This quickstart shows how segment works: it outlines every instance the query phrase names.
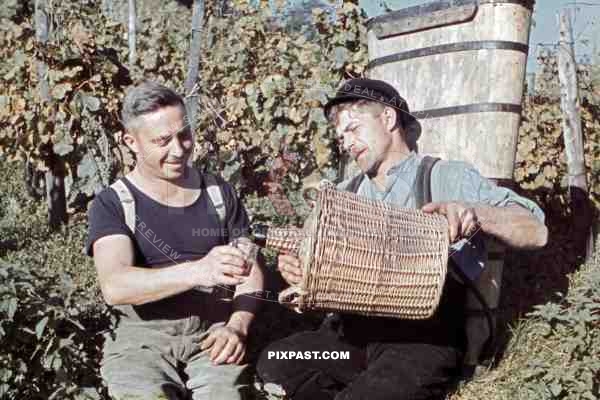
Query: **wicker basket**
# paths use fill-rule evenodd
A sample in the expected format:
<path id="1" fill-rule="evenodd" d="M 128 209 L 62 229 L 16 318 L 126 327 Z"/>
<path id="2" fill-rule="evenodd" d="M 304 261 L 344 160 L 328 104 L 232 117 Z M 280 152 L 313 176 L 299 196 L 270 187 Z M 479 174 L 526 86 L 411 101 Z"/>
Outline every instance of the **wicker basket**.
<path id="1" fill-rule="evenodd" d="M 279 301 L 300 311 L 321 310 L 410 319 L 424 319 L 433 315 L 440 300 L 446 276 L 449 242 L 447 220 L 441 215 L 424 213 L 417 210 L 395 207 L 379 201 L 369 200 L 351 193 L 338 191 L 329 184 L 319 191 L 315 208 L 302 229 L 294 228 L 289 229 L 269 228 L 267 247 L 298 255 L 303 265 L 303 280 L 299 286 L 293 286 L 280 293 Z"/>

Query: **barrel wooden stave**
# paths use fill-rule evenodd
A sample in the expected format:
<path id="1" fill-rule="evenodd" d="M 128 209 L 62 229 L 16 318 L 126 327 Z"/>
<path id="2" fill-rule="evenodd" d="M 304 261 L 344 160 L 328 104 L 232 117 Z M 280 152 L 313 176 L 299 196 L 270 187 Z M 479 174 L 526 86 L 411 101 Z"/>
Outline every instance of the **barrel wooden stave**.
<path id="1" fill-rule="evenodd" d="M 369 61 L 375 59 L 402 51 L 408 51 L 423 48 L 448 44 L 475 41 L 504 41 L 528 44 L 529 38 L 529 28 L 531 13 L 529 9 L 517 4 L 485 4 L 479 6 L 474 20 L 416 32 L 404 35 L 389 37 L 382 40 L 378 39 L 372 28 L 367 33 Z"/>
<path id="2" fill-rule="evenodd" d="M 524 81 L 516 78 L 525 74 L 527 56 L 519 52 L 508 50 L 470 50 L 453 53 L 421 57 L 378 66 L 369 71 L 369 78 L 384 80 L 394 86 L 407 101 L 412 112 L 469 104 L 488 103 L 502 103 L 521 104 Z M 423 87 L 425 82 L 435 82 L 435 87 L 427 90 Z M 488 80 L 495 82 L 493 87 L 487 85 Z M 416 114 L 420 119 L 424 115 Z"/>
<path id="3" fill-rule="evenodd" d="M 447 159 L 461 160 L 474 164 L 484 176 L 497 179 L 512 179 L 516 152 L 516 141 L 520 119 L 520 107 L 523 93 L 531 10 L 523 5 L 511 3 L 479 4 L 473 20 L 377 39 L 377 18 L 370 22 L 368 36 L 370 67 L 368 74 L 370 78 L 384 80 L 393 85 L 408 102 L 411 110 L 420 120 L 423 132 L 417 143 L 419 152 Z M 443 49 L 445 53 L 413 57 L 380 64 L 381 58 L 455 44 L 462 50 Z M 388 16 L 385 30 L 389 33 L 394 21 L 390 21 Z M 475 50 L 464 50 L 472 45 L 483 47 Z M 503 49 L 489 49 L 499 44 Z M 398 25 L 406 26 L 406 20 Z M 468 113 L 465 107 L 471 107 Z"/>
<path id="4" fill-rule="evenodd" d="M 441 118 L 430 119 L 421 121 L 425 133 L 421 137 L 418 143 L 419 152 L 424 152 L 433 156 L 448 160 L 461 160 L 476 166 L 479 171 L 483 176 L 501 179 L 512 180 L 516 153 L 517 138 L 513 135 L 508 135 L 498 138 L 496 128 L 511 132 L 519 129 L 520 116 L 516 114 L 494 113 L 486 113 L 464 114 Z"/>

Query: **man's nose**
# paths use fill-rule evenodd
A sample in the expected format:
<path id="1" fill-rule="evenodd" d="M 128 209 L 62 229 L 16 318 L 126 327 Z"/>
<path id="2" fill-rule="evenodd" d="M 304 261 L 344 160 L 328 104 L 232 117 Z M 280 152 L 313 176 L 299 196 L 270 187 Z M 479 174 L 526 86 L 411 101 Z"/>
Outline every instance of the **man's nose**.
<path id="1" fill-rule="evenodd" d="M 349 151 L 350 148 L 353 143 L 353 139 L 351 134 L 347 133 L 345 133 L 338 137 L 338 142 L 344 151 Z"/>
<path id="2" fill-rule="evenodd" d="M 183 145 L 182 141 L 179 135 L 174 135 L 173 139 L 171 142 L 171 147 L 170 151 L 172 155 L 179 157 L 183 155 L 185 153 L 185 149 Z"/>

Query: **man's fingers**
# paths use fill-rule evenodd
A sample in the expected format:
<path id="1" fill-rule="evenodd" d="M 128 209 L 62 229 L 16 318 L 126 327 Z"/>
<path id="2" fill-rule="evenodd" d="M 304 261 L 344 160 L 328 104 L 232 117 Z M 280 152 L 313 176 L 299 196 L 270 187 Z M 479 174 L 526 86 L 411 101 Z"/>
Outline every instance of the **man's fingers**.
<path id="1" fill-rule="evenodd" d="M 283 272 L 284 271 L 297 275 L 301 276 L 302 272 L 300 260 L 296 257 L 287 255 L 281 255 L 278 259 L 278 269 Z"/>
<path id="2" fill-rule="evenodd" d="M 289 274 L 295 275 L 301 278 L 302 274 L 302 269 L 299 267 L 291 265 L 281 265 L 280 264 L 279 269 L 282 273 L 285 272 Z"/>
<path id="3" fill-rule="evenodd" d="M 224 285 L 231 285 L 235 286 L 245 282 L 245 279 L 240 277 L 235 277 L 224 275 L 222 275 L 217 278 L 217 284 Z"/>
<path id="4" fill-rule="evenodd" d="M 452 207 L 447 205 L 447 203 L 439 203 L 434 202 L 424 205 L 421 209 L 422 211 L 428 213 L 437 213 L 446 216 L 448 221 L 448 229 L 451 243 L 455 240 L 459 232 L 460 221 L 456 214 L 456 210 Z"/>
<path id="5" fill-rule="evenodd" d="M 223 265 L 221 271 L 226 274 L 231 275 L 244 275 L 245 271 L 245 269 L 241 267 L 237 266 L 229 265 Z"/>
<path id="6" fill-rule="evenodd" d="M 474 210 L 470 209 L 466 209 L 461 219 L 462 235 L 463 237 L 467 237 L 476 233 L 477 223 L 477 219 Z"/>
<path id="7" fill-rule="evenodd" d="M 232 362 L 236 364 L 240 364 L 243 362 L 246 352 L 245 346 L 243 345 L 242 344 L 242 349 L 239 355 L 239 356 Z"/>
<path id="8" fill-rule="evenodd" d="M 214 257 L 216 261 L 222 264 L 227 264 L 242 267 L 245 262 L 245 256 L 243 252 L 239 249 L 231 246 L 222 246 L 214 253 Z"/>
<path id="9" fill-rule="evenodd" d="M 447 211 L 446 207 L 444 203 L 443 203 L 432 202 L 425 205 L 421 208 L 421 211 L 428 213 L 437 213 L 441 214 L 446 215 Z"/>
<path id="10" fill-rule="evenodd" d="M 468 238 L 472 236 L 476 233 L 476 224 L 472 222 L 470 222 L 465 225 L 463 222 L 462 227 L 461 237 Z"/>
<path id="11" fill-rule="evenodd" d="M 278 257 L 278 264 L 281 265 L 290 265 L 295 266 L 299 268 L 300 266 L 300 261 L 298 257 L 292 255 L 284 254 L 283 254 Z"/>
<path id="12" fill-rule="evenodd" d="M 284 272 L 282 271 L 281 273 L 283 278 L 290 284 L 293 285 L 299 284 L 301 282 L 302 278 L 301 276 L 288 273 L 289 272 Z"/>
<path id="13" fill-rule="evenodd" d="M 202 350 L 208 349 L 209 348 L 213 345 L 216 340 L 216 338 L 212 335 L 210 335 L 202 341 L 200 346 Z"/>
<path id="14" fill-rule="evenodd" d="M 229 255 L 225 255 L 221 256 L 219 261 L 224 265 L 228 265 L 237 267 L 242 268 L 245 263 L 245 259 L 246 258 L 235 255 L 227 254 Z"/>
<path id="15" fill-rule="evenodd" d="M 279 270 L 284 279 L 290 284 L 298 284 L 302 279 L 302 272 L 301 268 L 294 265 L 285 263 L 281 263 L 278 267 Z"/>
<path id="16" fill-rule="evenodd" d="M 453 242 L 455 241 L 460 231 L 460 220 L 455 209 L 453 210 L 448 210 L 446 216 L 448 220 L 449 229 L 450 241 Z"/>
<path id="17" fill-rule="evenodd" d="M 238 362 L 240 357 L 241 356 L 243 352 L 244 346 L 242 343 L 238 342 L 233 353 L 230 357 L 227 358 L 226 363 L 229 364 L 234 364 Z"/>
<path id="18" fill-rule="evenodd" d="M 215 342 L 212 348 L 210 355 L 210 360 L 214 362 L 215 360 L 222 351 L 225 346 L 227 343 L 227 339 L 222 337 L 218 337 Z"/>
<path id="19" fill-rule="evenodd" d="M 241 250 L 237 248 L 232 246 L 227 245 L 225 246 L 220 246 L 216 248 L 216 251 L 218 255 L 225 256 L 232 256 L 244 259 L 244 254 Z"/>
<path id="20" fill-rule="evenodd" d="M 246 346 L 243 346 L 242 348 L 242 352 L 241 352 L 239 357 L 235 361 L 236 364 L 240 364 L 244 361 L 244 357 L 246 357 Z"/>
<path id="21" fill-rule="evenodd" d="M 236 341 L 229 339 L 223 349 L 214 360 L 213 362 L 216 364 L 220 364 L 226 362 L 229 357 L 235 353 L 236 347 Z"/>

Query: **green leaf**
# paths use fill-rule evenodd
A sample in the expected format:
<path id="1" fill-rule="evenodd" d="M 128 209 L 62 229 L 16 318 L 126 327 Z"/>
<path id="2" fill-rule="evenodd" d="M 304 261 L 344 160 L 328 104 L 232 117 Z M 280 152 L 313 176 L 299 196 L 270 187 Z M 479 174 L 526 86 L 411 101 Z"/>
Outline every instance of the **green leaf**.
<path id="1" fill-rule="evenodd" d="M 72 88 L 71 84 L 67 83 L 62 83 L 64 84 L 59 84 L 53 87 L 51 93 L 53 98 L 57 100 L 62 100 L 65 96 Z"/>
<path id="2" fill-rule="evenodd" d="M 86 153 L 83 158 L 78 165 L 77 169 L 77 173 L 80 178 L 84 177 L 88 177 L 95 176 L 98 170 L 97 165 L 93 157 L 90 153 Z"/>
<path id="3" fill-rule="evenodd" d="M 8 305 L 8 310 L 7 315 L 9 320 L 12 321 L 17 310 L 18 306 L 17 298 L 14 298 L 14 297 L 10 299 Z"/>
<path id="4" fill-rule="evenodd" d="M 141 60 L 141 64 L 144 69 L 147 70 L 152 70 L 156 69 L 157 66 L 158 56 L 156 52 L 145 52 Z"/>
<path id="5" fill-rule="evenodd" d="M 38 340 L 42 338 L 44 331 L 47 325 L 49 319 L 48 316 L 46 316 L 37 323 L 35 329 L 36 336 Z"/>
<path id="6" fill-rule="evenodd" d="M 74 66 L 76 67 L 66 69 L 62 71 L 64 77 L 73 78 L 80 72 L 83 71 L 83 67 L 79 66 Z"/>
<path id="7" fill-rule="evenodd" d="M 335 68 L 342 68 L 350 56 L 349 52 L 345 47 L 337 46 L 334 50 Z"/>
<path id="8" fill-rule="evenodd" d="M 72 145 L 62 142 L 53 145 L 53 149 L 54 153 L 60 156 L 64 156 L 68 154 L 74 150 L 74 148 Z"/>
<path id="9" fill-rule="evenodd" d="M 555 396 L 559 396 L 563 390 L 563 388 L 561 384 L 556 382 L 554 382 L 549 385 L 549 389 L 551 393 Z"/>
<path id="10" fill-rule="evenodd" d="M 227 164 L 223 170 L 223 178 L 227 180 L 228 181 L 230 180 L 240 172 L 240 163 L 237 161 L 232 162 L 234 163 L 228 164 Z"/>
<path id="11" fill-rule="evenodd" d="M 101 107 L 101 103 L 99 99 L 95 96 L 82 94 L 81 96 L 81 100 L 83 104 L 89 111 L 94 112 L 98 111 Z"/>

